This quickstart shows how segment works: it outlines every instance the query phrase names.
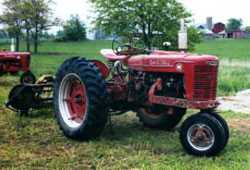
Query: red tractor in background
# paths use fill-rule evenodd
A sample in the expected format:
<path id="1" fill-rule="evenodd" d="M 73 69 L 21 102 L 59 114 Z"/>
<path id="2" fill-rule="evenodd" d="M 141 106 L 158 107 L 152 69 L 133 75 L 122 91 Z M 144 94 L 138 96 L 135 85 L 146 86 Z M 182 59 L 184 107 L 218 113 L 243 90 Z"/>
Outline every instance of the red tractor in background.
<path id="1" fill-rule="evenodd" d="M 32 72 L 30 70 L 30 65 L 31 55 L 30 53 L 22 52 L 15 52 L 1 51 L 0 54 L 0 76 L 1 76 L 7 73 L 14 74 L 16 74 L 21 71 L 24 72 L 21 77 L 20 80 L 21 83 L 35 83 L 36 79 Z"/>
<path id="2" fill-rule="evenodd" d="M 101 53 L 108 61 L 108 65 L 96 60 L 88 60 L 83 58 L 77 57 L 66 60 L 59 69 L 54 80 L 54 95 L 53 100 L 56 118 L 61 129 L 67 137 L 78 140 L 89 140 L 99 136 L 107 123 L 109 112 L 113 115 L 124 113 L 128 111 L 132 111 L 136 112 L 141 122 L 148 127 L 170 130 L 176 127 L 181 121 L 187 109 L 196 109 L 200 110 L 198 114 L 193 115 L 185 120 L 180 129 L 180 139 L 183 146 L 186 151 L 191 154 L 201 156 L 214 156 L 224 149 L 227 144 L 229 137 L 229 130 L 226 122 L 215 110 L 219 104 L 216 100 L 217 80 L 219 62 L 216 56 L 190 54 L 185 52 L 163 51 L 156 50 L 152 51 L 135 48 L 128 44 L 122 45 L 113 46 L 113 50 L 102 50 Z"/>

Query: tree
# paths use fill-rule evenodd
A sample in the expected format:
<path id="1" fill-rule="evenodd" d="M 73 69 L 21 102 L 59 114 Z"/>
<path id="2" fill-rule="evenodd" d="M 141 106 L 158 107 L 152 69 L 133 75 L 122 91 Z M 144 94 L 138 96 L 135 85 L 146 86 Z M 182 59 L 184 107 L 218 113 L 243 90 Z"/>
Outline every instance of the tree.
<path id="1" fill-rule="evenodd" d="M 86 38 L 86 31 L 85 24 L 82 22 L 81 21 L 78 15 L 74 16 L 72 15 L 71 17 L 66 23 L 63 27 L 63 32 L 64 33 L 60 32 L 57 34 L 63 37 L 61 37 L 63 41 L 76 41 L 85 40 Z"/>
<path id="2" fill-rule="evenodd" d="M 227 29 L 228 32 L 231 32 L 236 31 L 240 29 L 242 25 L 242 21 L 243 20 L 239 19 L 232 18 L 228 20 Z"/>
<path id="3" fill-rule="evenodd" d="M 246 32 L 250 33 L 250 26 L 247 26 L 245 29 Z"/>
<path id="4" fill-rule="evenodd" d="M 33 26 L 32 25 L 32 8 L 33 8 L 31 3 L 29 2 L 31 1 L 23 0 L 22 7 L 21 5 L 22 15 L 20 15 L 21 20 L 22 18 L 23 24 L 23 28 L 25 29 L 26 37 L 26 51 L 30 51 L 31 39 L 30 37 Z"/>
<path id="5" fill-rule="evenodd" d="M 23 30 L 25 30 L 27 51 L 30 51 L 31 35 L 33 35 L 34 43 L 34 52 L 37 53 L 38 49 L 39 36 L 42 32 L 42 31 L 46 30 L 57 23 L 53 19 L 52 21 L 52 10 L 49 6 L 54 2 L 51 0 L 4 0 L 3 5 L 5 7 L 3 13 L 0 18 L 0 21 L 8 26 L 7 30 L 8 30 L 9 34 L 11 37 L 15 37 L 16 41 L 16 51 L 19 51 L 19 44 L 20 38 L 23 32 Z"/>
<path id="6" fill-rule="evenodd" d="M 189 50 L 194 50 L 195 46 L 196 43 L 200 43 L 202 38 L 201 39 L 201 34 L 199 34 L 197 29 L 193 27 L 189 27 L 188 30 L 188 40 L 189 40 L 188 42 Z"/>
<path id="7" fill-rule="evenodd" d="M 182 4 L 174 0 L 105 0 L 107 1 L 99 0 L 90 0 L 96 6 L 96 11 L 98 15 L 95 22 L 97 27 L 102 29 L 105 33 L 111 34 L 113 33 L 119 36 L 131 37 L 135 34 L 139 35 L 145 44 L 149 49 L 156 44 L 153 42 L 157 42 L 159 46 L 163 42 L 167 40 L 176 45 L 177 47 L 177 37 L 180 23 L 180 19 L 187 19 L 190 15 L 185 9 Z"/>
<path id="8" fill-rule="evenodd" d="M 52 10 L 50 7 L 50 5 L 54 2 L 51 0 L 26 0 L 29 5 L 26 5 L 30 7 L 29 12 L 30 12 L 28 16 L 29 20 L 31 21 L 30 25 L 32 26 L 33 30 L 34 49 L 34 53 L 36 53 L 38 52 L 39 34 L 43 32 L 42 31 L 50 29 L 48 28 L 55 25 L 56 25 L 58 21 L 57 19 L 53 20 L 52 19 Z"/>
<path id="9" fill-rule="evenodd" d="M 20 51 L 19 50 L 20 39 L 22 27 L 22 20 L 20 17 L 21 13 L 22 15 L 21 6 L 21 0 L 4 0 L 2 4 L 4 5 L 3 13 L 0 18 L 0 22 L 4 24 L 8 25 L 7 32 L 9 33 L 10 37 L 14 37 L 15 39 L 15 43 L 16 51 Z"/>

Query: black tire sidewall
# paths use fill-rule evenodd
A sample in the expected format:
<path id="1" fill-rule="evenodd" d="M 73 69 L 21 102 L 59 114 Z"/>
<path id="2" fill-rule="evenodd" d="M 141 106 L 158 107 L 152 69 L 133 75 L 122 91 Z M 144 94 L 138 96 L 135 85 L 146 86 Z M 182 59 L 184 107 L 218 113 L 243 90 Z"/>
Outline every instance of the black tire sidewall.
<path id="1" fill-rule="evenodd" d="M 85 114 L 85 119 L 82 123 L 78 128 L 72 128 L 66 124 L 62 117 L 61 112 L 60 114 L 59 106 L 58 102 L 56 102 L 54 102 L 56 113 L 55 111 L 57 119 L 63 130 L 65 134 L 69 137 L 75 138 L 73 137 L 78 135 L 75 133 L 77 133 L 83 129 L 85 128 L 86 122 L 88 119 L 89 108 L 88 107 L 87 110 Z M 56 82 L 54 88 L 56 89 L 60 89 L 60 86 L 63 79 L 66 75 L 74 73 L 75 74 L 79 76 L 80 79 L 81 77 L 81 82 L 84 83 L 84 81 L 82 79 L 80 74 L 76 72 L 74 72 L 74 69 L 68 69 L 67 71 L 63 72 L 64 73 L 60 75 L 59 79 L 59 83 Z M 59 90 L 55 90 L 54 95 L 54 99 L 56 99 L 58 101 L 59 97 Z M 89 98 L 88 95 L 88 91 L 87 94 L 87 98 Z M 89 103 L 88 106 L 89 107 Z"/>
<path id="2" fill-rule="evenodd" d="M 209 113 L 203 112 L 205 113 L 200 113 L 207 116 L 211 116 L 218 120 L 221 124 L 224 129 L 226 139 L 225 140 L 224 146 L 226 146 L 229 140 L 230 135 L 229 128 L 228 124 L 227 123 L 223 117 L 217 113 L 215 112 Z"/>
<path id="3" fill-rule="evenodd" d="M 106 89 L 103 89 L 102 94 L 96 95 L 93 97 L 90 93 L 92 87 L 89 87 L 87 75 L 89 70 L 91 72 L 97 73 L 94 76 L 101 81 L 101 75 L 96 68 L 93 67 L 90 62 L 83 59 L 77 58 L 73 58 L 64 62 L 64 63 L 58 71 L 54 85 L 54 103 L 55 115 L 58 121 L 59 126 L 67 137 L 78 140 L 87 140 L 98 137 L 103 129 L 106 123 L 107 119 L 107 110 L 104 105 L 100 105 L 98 102 L 94 102 L 93 98 L 99 97 L 98 100 L 102 100 L 103 95 Z M 59 94 L 60 86 L 62 81 L 65 76 L 72 73 L 77 75 L 81 80 L 82 83 L 84 83 L 86 90 L 88 102 L 87 110 L 85 114 L 85 119 L 82 123 L 78 128 L 72 128 L 67 125 L 64 121 L 61 115 L 58 102 L 59 98 Z M 82 67 L 86 68 L 87 71 L 82 71 Z M 98 82 L 100 85 L 104 86 L 103 82 Z M 96 90 L 99 91 L 101 90 Z"/>
<path id="4" fill-rule="evenodd" d="M 225 141 L 225 133 L 223 128 L 219 121 L 212 117 L 208 117 L 199 114 L 197 115 L 192 116 L 186 120 L 183 124 L 181 128 L 180 136 L 181 142 L 185 150 L 190 154 L 192 154 L 198 156 L 214 156 L 218 154 L 224 147 L 223 145 Z M 205 151 L 201 151 L 197 150 L 190 145 L 187 138 L 187 134 L 190 127 L 195 124 L 199 124 L 200 123 L 207 125 L 209 127 L 210 127 L 214 134 L 215 138 L 214 145 L 209 149 Z"/>

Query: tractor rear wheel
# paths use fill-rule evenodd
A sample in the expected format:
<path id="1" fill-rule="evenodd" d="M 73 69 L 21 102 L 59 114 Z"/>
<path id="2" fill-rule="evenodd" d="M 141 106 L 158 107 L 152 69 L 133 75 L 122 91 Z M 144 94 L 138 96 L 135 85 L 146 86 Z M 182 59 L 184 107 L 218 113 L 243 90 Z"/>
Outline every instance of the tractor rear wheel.
<path id="1" fill-rule="evenodd" d="M 106 96 L 106 90 L 105 83 L 100 72 L 97 67 L 93 63 L 81 58 L 71 58 L 73 59 L 66 60 L 63 64 L 59 69 L 56 75 L 55 83 L 54 88 L 54 107 L 57 120 L 60 127 L 63 132 L 67 137 L 78 140 L 87 140 L 95 138 L 99 136 L 104 128 L 107 121 L 108 114 L 107 113 L 107 107 L 105 102 Z"/>
<path id="2" fill-rule="evenodd" d="M 185 114 L 186 113 L 186 109 L 179 108 L 175 107 L 155 106 L 148 108 L 140 108 L 137 113 L 137 115 L 139 118 L 141 122 L 143 122 L 144 125 L 151 128 L 163 129 L 167 130 L 171 130 L 176 127 L 179 122 L 180 122 L 182 118 Z"/>

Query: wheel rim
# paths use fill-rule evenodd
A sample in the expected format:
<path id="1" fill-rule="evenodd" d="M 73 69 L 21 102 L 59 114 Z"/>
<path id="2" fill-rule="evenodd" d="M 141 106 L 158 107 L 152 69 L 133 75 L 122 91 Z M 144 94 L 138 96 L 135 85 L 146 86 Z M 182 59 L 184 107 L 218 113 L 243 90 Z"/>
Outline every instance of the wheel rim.
<path id="1" fill-rule="evenodd" d="M 33 84 L 35 81 L 33 77 L 34 76 L 27 74 L 29 75 L 25 75 L 23 78 L 22 83 L 31 84 Z"/>
<path id="2" fill-rule="evenodd" d="M 85 119 L 88 105 L 88 99 L 85 85 L 84 84 L 81 80 L 79 76 L 73 73 L 72 74 L 68 74 L 62 81 L 59 90 L 59 105 L 60 113 L 64 121 L 69 127 L 74 128 L 78 128 L 81 126 Z"/>
<path id="3" fill-rule="evenodd" d="M 24 83 L 27 83 L 32 84 L 33 82 L 33 78 L 31 76 L 28 76 L 24 77 L 24 81 L 23 79 Z"/>
<path id="4" fill-rule="evenodd" d="M 188 143 L 195 149 L 199 151 L 206 151 L 210 149 L 211 149 L 214 144 L 215 140 L 215 136 L 214 133 L 210 127 L 204 124 L 195 124 L 189 128 L 188 131 L 187 135 Z"/>

